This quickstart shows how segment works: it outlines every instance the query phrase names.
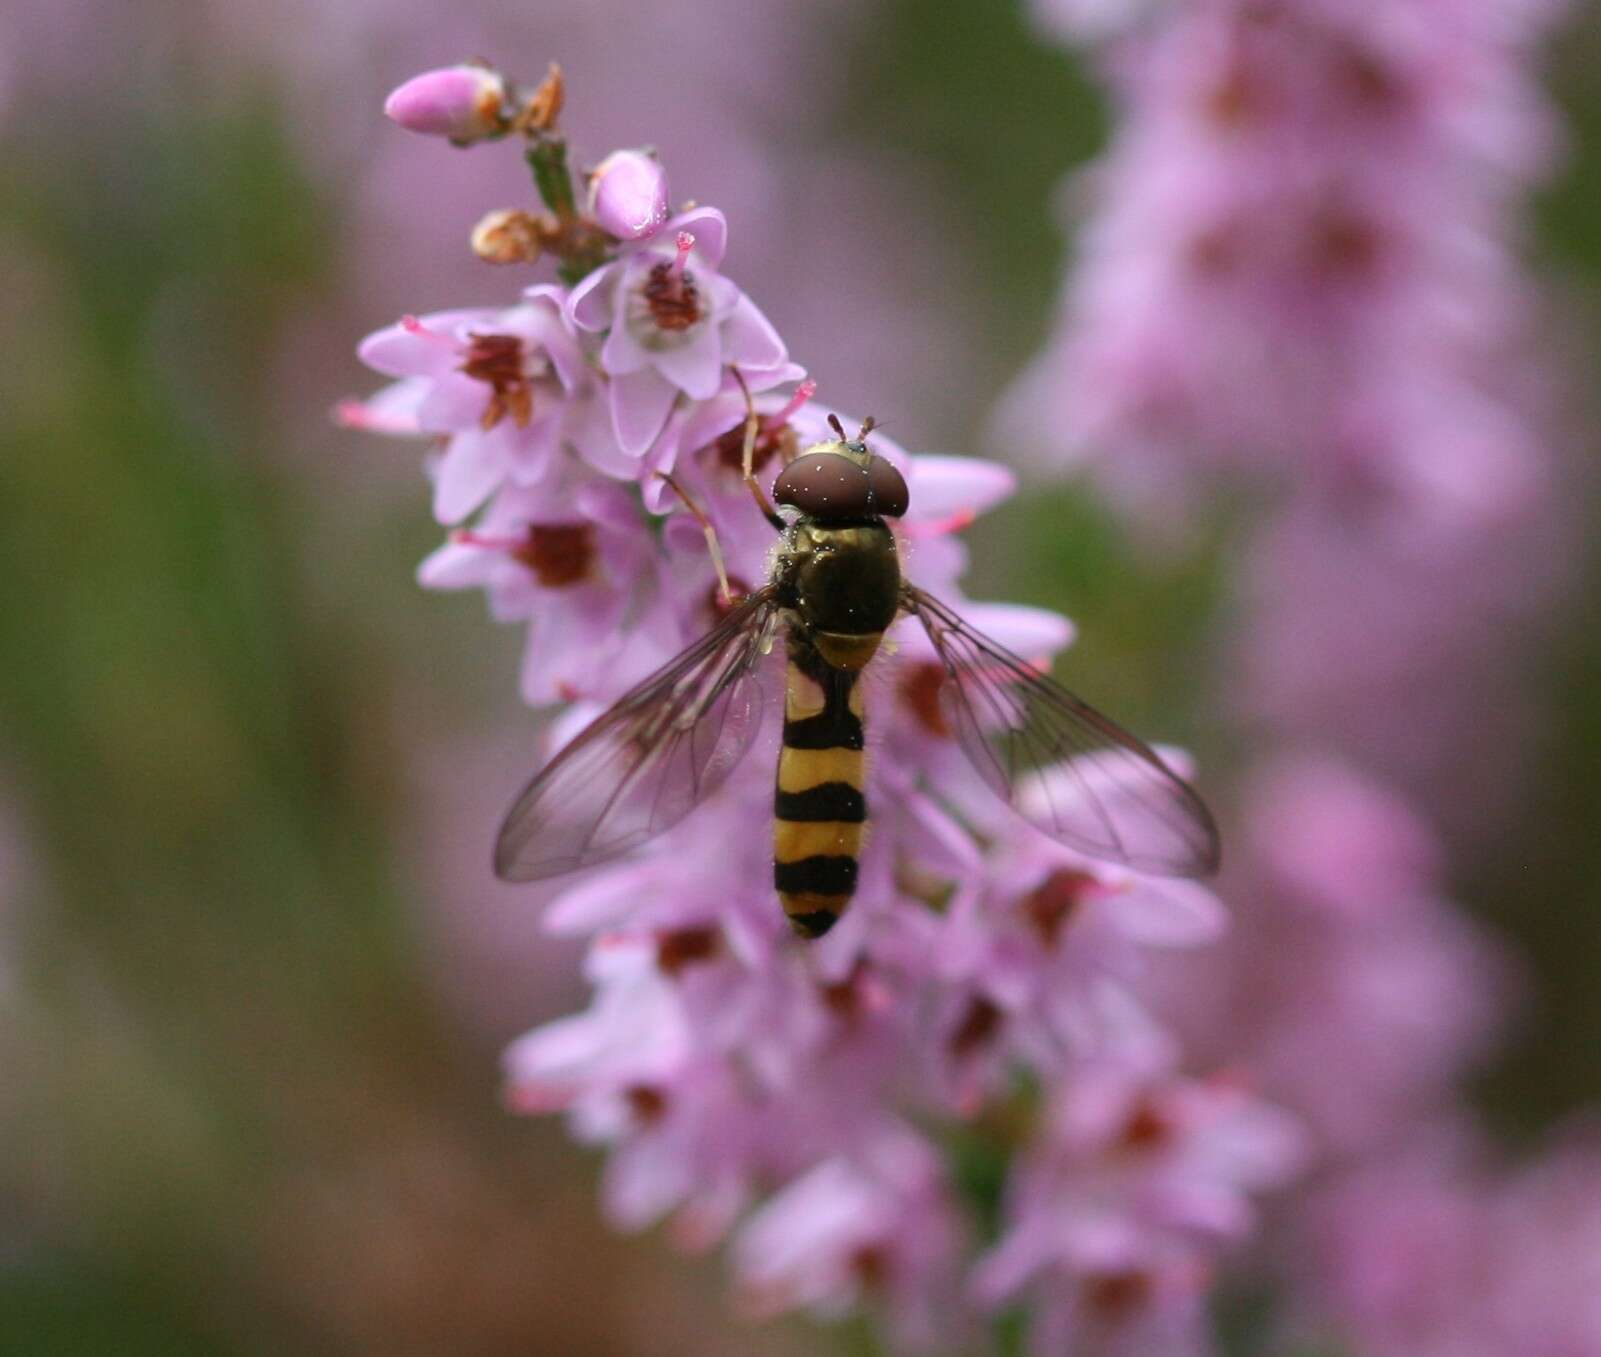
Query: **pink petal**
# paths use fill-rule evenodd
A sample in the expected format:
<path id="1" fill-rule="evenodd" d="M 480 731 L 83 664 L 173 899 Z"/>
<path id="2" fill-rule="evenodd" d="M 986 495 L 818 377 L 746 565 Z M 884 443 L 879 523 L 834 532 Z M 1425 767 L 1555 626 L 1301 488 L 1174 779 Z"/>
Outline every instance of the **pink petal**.
<path id="1" fill-rule="evenodd" d="M 489 579 L 494 562 L 493 554 L 482 549 L 457 542 L 447 542 L 428 556 L 418 567 L 417 580 L 422 587 L 433 589 L 457 589 L 481 586 Z"/>
<path id="2" fill-rule="evenodd" d="M 494 440 L 483 432 L 475 430 L 456 436 L 437 465 L 433 504 L 434 517 L 441 523 L 450 524 L 459 522 L 475 510 L 499 486 L 506 474 L 506 459 Z"/>
<path id="3" fill-rule="evenodd" d="M 640 345 L 619 315 L 608 334 L 600 354 L 601 367 L 612 376 L 625 375 L 638 372 L 656 360 L 657 355 Z"/>
<path id="4" fill-rule="evenodd" d="M 1076 633 L 1073 624 L 1059 614 L 1043 609 L 1021 605 L 967 602 L 960 605 L 957 610 L 972 627 L 1028 661 L 1052 655 L 1070 645 Z"/>
<path id="5" fill-rule="evenodd" d="M 635 373 L 614 377 L 611 384 L 611 411 L 614 431 L 623 451 L 641 457 L 650 447 L 665 423 L 677 394 L 677 388 L 652 367 Z"/>
<path id="6" fill-rule="evenodd" d="M 961 513 L 979 514 L 1009 497 L 1015 489 L 1016 477 L 1011 471 L 997 463 L 977 458 L 921 454 L 912 462 L 909 480 L 910 496 L 909 518 L 913 520 L 942 520 Z"/>
<path id="7" fill-rule="evenodd" d="M 549 357 L 564 390 L 570 394 L 582 385 L 588 373 L 580 344 L 568 328 L 562 290 L 551 285 L 540 285 L 524 290 L 524 299 L 535 305 L 539 313 L 532 330 Z"/>
<path id="8" fill-rule="evenodd" d="M 658 371 L 693 400 L 706 400 L 716 395 L 721 383 L 723 367 L 723 346 L 715 326 L 708 325 L 691 337 L 690 343 L 653 353 L 651 357 Z"/>
<path id="9" fill-rule="evenodd" d="M 497 313 L 481 308 L 472 308 L 431 313 L 418 319 L 430 335 L 419 335 L 397 323 L 368 335 L 357 348 L 358 357 L 371 368 L 392 376 L 431 376 L 450 369 L 460 362 L 454 347 L 461 326 L 488 324 Z"/>
<path id="10" fill-rule="evenodd" d="M 713 270 L 720 265 L 726 247 L 727 223 L 723 214 L 716 208 L 703 206 L 691 209 L 672 218 L 652 239 L 658 241 L 664 238 L 671 242 L 679 231 L 687 231 L 695 237 L 695 251 Z"/>
<path id="11" fill-rule="evenodd" d="M 473 429 L 481 418 L 490 398 L 491 390 L 487 385 L 458 373 L 446 373 L 436 379 L 416 411 L 420 427 L 427 432 L 448 433 Z"/>
<path id="12" fill-rule="evenodd" d="M 611 286 L 616 282 L 623 266 L 621 261 L 614 261 L 589 274 L 577 284 L 567 298 L 564 310 L 569 321 L 580 329 L 596 332 L 606 329 L 612 322 Z"/>
<path id="13" fill-rule="evenodd" d="M 774 327 L 753 303 L 742 294 L 731 311 L 721 322 L 725 362 L 741 367 L 770 368 L 783 364 L 787 358 L 787 349 Z"/>
<path id="14" fill-rule="evenodd" d="M 1220 901 L 1204 887 L 1181 881 L 1165 881 L 1148 885 L 1136 885 L 1131 891 L 1110 894 L 1098 904 L 1134 941 L 1153 946 L 1194 946 L 1215 940 L 1227 929 L 1228 915 Z"/>

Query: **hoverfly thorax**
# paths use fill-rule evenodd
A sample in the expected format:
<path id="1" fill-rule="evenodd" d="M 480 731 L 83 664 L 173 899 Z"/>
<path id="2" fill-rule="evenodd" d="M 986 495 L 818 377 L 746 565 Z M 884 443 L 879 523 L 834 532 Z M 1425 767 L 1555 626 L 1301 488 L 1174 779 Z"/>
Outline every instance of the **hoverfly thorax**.
<path id="1" fill-rule="evenodd" d="M 894 537 L 883 518 L 905 513 L 908 497 L 905 481 L 892 463 L 870 451 L 863 441 L 838 439 L 815 444 L 786 466 L 774 485 L 775 502 L 799 512 L 787 529 L 777 580 L 789 605 L 827 663 L 840 669 L 859 670 L 874 656 L 879 640 L 899 610 L 901 575 Z"/>

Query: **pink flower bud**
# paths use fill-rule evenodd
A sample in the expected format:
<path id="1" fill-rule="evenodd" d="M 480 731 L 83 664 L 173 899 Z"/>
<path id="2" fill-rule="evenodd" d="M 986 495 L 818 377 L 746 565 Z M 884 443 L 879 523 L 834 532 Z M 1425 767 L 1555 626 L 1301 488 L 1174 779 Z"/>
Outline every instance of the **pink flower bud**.
<path id="1" fill-rule="evenodd" d="M 620 150 L 612 153 L 592 172 L 589 181 L 589 213 L 603 230 L 620 240 L 636 240 L 654 235 L 665 223 L 669 214 L 667 177 L 664 169 L 653 156 L 639 150 Z"/>
<path id="2" fill-rule="evenodd" d="M 464 64 L 425 72 L 403 83 L 388 96 L 384 108 L 386 115 L 405 129 L 422 134 L 446 137 L 459 144 L 466 144 L 504 131 L 503 107 L 506 95 L 505 83 L 499 73 L 481 66 Z"/>

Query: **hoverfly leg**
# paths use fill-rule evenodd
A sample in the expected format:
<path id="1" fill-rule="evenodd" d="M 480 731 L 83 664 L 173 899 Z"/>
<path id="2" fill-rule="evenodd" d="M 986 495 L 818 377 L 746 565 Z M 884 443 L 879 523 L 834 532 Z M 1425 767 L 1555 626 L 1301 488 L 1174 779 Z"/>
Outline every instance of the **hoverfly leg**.
<path id="1" fill-rule="evenodd" d="M 665 472 L 655 473 L 668 484 L 680 498 L 700 526 L 706 539 L 709 555 L 718 579 L 721 602 L 726 607 L 732 605 L 736 600 L 731 587 L 716 529 L 708 516 L 686 489 L 672 474 Z"/>
<path id="2" fill-rule="evenodd" d="M 760 429 L 760 421 L 751 393 L 743 376 L 735 365 L 729 367 L 743 394 L 746 410 L 742 459 L 742 477 L 760 512 L 777 531 L 784 532 L 786 526 L 757 480 L 754 471 L 754 452 Z"/>

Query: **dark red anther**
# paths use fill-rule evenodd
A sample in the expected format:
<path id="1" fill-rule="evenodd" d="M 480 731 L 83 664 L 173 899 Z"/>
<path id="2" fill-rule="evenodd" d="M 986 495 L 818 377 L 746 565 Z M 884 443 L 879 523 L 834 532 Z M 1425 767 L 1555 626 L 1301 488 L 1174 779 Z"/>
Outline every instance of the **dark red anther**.
<path id="1" fill-rule="evenodd" d="M 691 964 L 708 961 L 717 955 L 721 945 L 721 931 L 711 926 L 695 926 L 666 931 L 657 936 L 657 964 L 663 973 L 675 977 Z"/>
<path id="2" fill-rule="evenodd" d="M 593 525 L 586 523 L 529 525 L 525 541 L 515 549 L 514 555 L 534 573 L 540 584 L 548 588 L 568 587 L 582 581 L 590 575 L 595 553 Z"/>

